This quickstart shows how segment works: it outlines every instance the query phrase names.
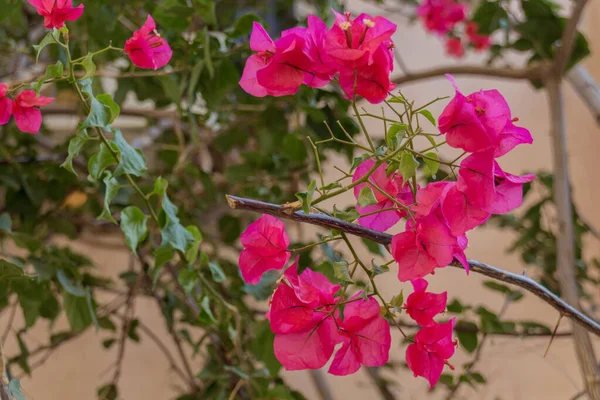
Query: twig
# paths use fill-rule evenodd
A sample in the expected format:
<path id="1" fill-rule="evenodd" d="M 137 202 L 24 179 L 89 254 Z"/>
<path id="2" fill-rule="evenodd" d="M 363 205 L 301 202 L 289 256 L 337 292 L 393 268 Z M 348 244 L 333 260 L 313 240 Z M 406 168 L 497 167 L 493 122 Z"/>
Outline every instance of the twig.
<path id="1" fill-rule="evenodd" d="M 287 207 L 250 199 L 227 195 L 227 201 L 232 209 L 246 210 L 273 215 L 282 218 L 324 227 L 330 229 L 337 229 L 353 235 L 366 238 L 386 246 L 390 246 L 392 237 L 388 234 L 366 228 L 338 219 L 321 214 L 311 213 L 307 215 L 299 211 L 294 212 Z M 560 313 L 575 322 L 586 330 L 600 337 L 600 324 L 564 301 L 549 290 L 529 277 L 509 272 L 478 261 L 469 260 L 470 271 L 490 277 L 503 282 L 515 285 L 533 294 L 554 308 Z M 451 266 L 459 268 L 463 268 L 460 263 L 454 261 Z"/>
<path id="2" fill-rule="evenodd" d="M 568 80 L 584 102 L 594 117 L 595 121 L 600 125 L 600 89 L 594 79 L 585 67 L 579 64 L 566 71 L 566 79 Z"/>
<path id="3" fill-rule="evenodd" d="M 571 16 L 567 22 L 561 38 L 560 46 L 554 59 L 553 67 L 555 76 L 556 76 L 561 78 L 567 66 L 572 54 L 578 32 L 577 27 L 582 15 L 584 9 L 587 3 L 587 0 L 576 0 Z"/>
<path id="4" fill-rule="evenodd" d="M 552 118 L 551 136 L 553 153 L 554 175 L 554 197 L 556 205 L 558 226 L 557 243 L 557 274 L 559 286 L 562 294 L 573 310 L 579 313 L 581 309 L 576 275 L 575 254 L 575 235 L 572 217 L 571 190 L 570 186 L 567 150 L 566 127 L 560 77 L 554 76 L 544 81 L 549 95 L 550 114 Z M 573 343 L 588 395 L 593 400 L 600 400 L 600 382 L 598 378 L 598 371 L 597 362 L 590 337 L 584 326 L 573 324 Z"/>
<path id="5" fill-rule="evenodd" d="M 552 332 L 531 332 L 525 333 L 517 332 L 489 331 L 482 330 L 477 326 L 469 324 L 459 324 L 461 323 L 455 325 L 454 330 L 455 332 L 470 333 L 479 333 L 489 335 L 507 337 L 512 337 L 521 339 L 536 338 L 545 338 L 551 336 L 558 338 L 568 338 L 572 336 L 572 332 L 556 332 L 554 336 Z M 399 321 L 398 324 L 403 327 L 411 329 L 420 329 L 421 325 Z"/>
<path id="6" fill-rule="evenodd" d="M 556 323 L 551 337 L 543 356 L 545 358 L 547 355 L 553 342 L 556 335 L 556 333 L 558 329 L 563 316 L 561 315 L 559 315 L 559 317 Z"/>

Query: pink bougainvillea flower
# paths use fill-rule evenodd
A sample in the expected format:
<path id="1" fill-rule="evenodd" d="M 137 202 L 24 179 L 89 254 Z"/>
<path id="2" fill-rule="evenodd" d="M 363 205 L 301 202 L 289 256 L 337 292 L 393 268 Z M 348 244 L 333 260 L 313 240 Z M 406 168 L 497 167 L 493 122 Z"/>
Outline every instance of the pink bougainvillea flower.
<path id="1" fill-rule="evenodd" d="M 416 225 L 417 239 L 430 256 L 434 258 L 439 267 L 444 267 L 450 264 L 458 246 L 457 238 L 451 234 L 438 208 L 437 212 L 431 213 L 427 216 L 419 220 Z"/>
<path id="2" fill-rule="evenodd" d="M 16 124 L 19 130 L 23 132 L 34 134 L 38 133 L 42 122 L 42 115 L 39 107 L 49 105 L 55 99 L 42 96 L 37 96 L 36 92 L 32 90 L 25 90 L 17 95 L 12 106 L 12 112 L 14 116 Z"/>
<path id="3" fill-rule="evenodd" d="M 395 84 L 390 81 L 390 73 L 393 67 L 393 63 L 390 58 L 390 50 L 382 45 L 373 53 L 373 63 L 368 65 L 364 65 L 355 69 L 344 68 L 340 71 L 339 78 L 340 85 L 348 98 L 353 99 L 355 95 L 361 96 L 371 103 L 376 104 L 385 100 L 391 90 L 395 89 Z"/>
<path id="4" fill-rule="evenodd" d="M 403 282 L 415 279 L 421 278 L 433 272 L 438 266 L 435 259 L 427 253 L 426 249 L 417 238 L 415 231 L 409 230 L 400 233 L 393 236 L 392 241 L 392 254 L 395 260 L 398 264 L 398 279 Z"/>
<path id="5" fill-rule="evenodd" d="M 12 114 L 13 103 L 11 99 L 5 96 L 8 90 L 8 86 L 0 82 L 0 125 L 4 125 L 9 121 Z"/>
<path id="6" fill-rule="evenodd" d="M 417 14 L 427 30 L 436 33 L 440 35 L 444 35 L 452 30 L 455 24 L 465 19 L 467 6 L 454 0 L 424 0 L 417 9 Z"/>
<path id="7" fill-rule="evenodd" d="M 452 338 L 452 333 L 455 323 L 455 317 L 448 322 L 424 327 L 415 335 L 415 343 L 408 345 L 406 352 L 406 361 L 414 376 L 420 376 L 426 378 L 429 382 L 432 389 L 440 378 L 444 366 L 449 358 L 452 357 L 455 351 L 456 342 Z"/>
<path id="8" fill-rule="evenodd" d="M 359 225 L 380 231 L 385 231 L 395 225 L 401 218 L 407 214 L 406 210 L 401 208 L 397 208 L 395 204 L 379 190 L 370 185 L 378 204 L 363 207 L 357 206 L 357 211 L 361 214 L 372 214 L 358 219 Z M 383 190 L 388 194 L 407 206 L 412 203 L 412 194 L 409 186 L 405 183 L 399 174 L 395 174 L 391 177 L 387 177 L 386 173 L 387 163 L 382 163 L 369 178 L 369 181 L 373 183 Z M 353 177 L 353 182 L 363 177 L 375 164 L 374 160 L 370 159 L 362 162 L 355 171 Z M 358 199 L 361 189 L 369 184 L 362 183 L 354 187 L 354 194 L 356 199 Z M 387 211 L 375 212 L 386 209 L 392 209 Z"/>
<path id="9" fill-rule="evenodd" d="M 350 13 L 341 14 L 334 11 L 336 17 L 333 27 L 325 34 L 324 50 L 328 57 L 328 61 L 337 64 L 339 68 L 348 69 L 352 69 L 380 62 L 375 60 L 375 53 L 384 42 L 388 42 L 397 29 L 396 25 L 385 18 L 380 16 L 374 18 L 366 14 L 362 14 L 352 20 Z"/>
<path id="10" fill-rule="evenodd" d="M 481 209 L 483 209 L 490 205 L 493 200 L 495 195 L 494 178 L 494 168 L 493 149 L 490 150 L 474 153 L 465 158 L 460 165 L 459 176 L 457 182 L 458 189 L 465 194 L 470 204 Z"/>
<path id="11" fill-rule="evenodd" d="M 352 374 L 358 370 L 361 365 L 374 367 L 384 365 L 388 360 L 391 342 L 390 325 L 381 315 L 381 308 L 375 299 L 371 297 L 366 300 L 362 299 L 350 302 L 345 307 L 343 321 L 338 321 L 339 335 L 342 345 L 336 353 L 329 369 L 330 374 L 341 376 Z"/>
<path id="12" fill-rule="evenodd" d="M 36 8 L 36 10 L 39 15 L 44 17 L 44 27 L 51 29 L 55 28 L 59 29 L 63 27 L 66 21 L 73 21 L 79 18 L 82 14 L 84 10 L 83 3 L 76 7 L 73 7 L 72 0 L 28 0 L 31 5 Z"/>
<path id="13" fill-rule="evenodd" d="M 422 326 L 428 326 L 435 323 L 433 319 L 434 317 L 445 310 L 447 302 L 447 291 L 439 294 L 429 292 L 425 292 L 429 283 L 423 279 L 411 280 L 415 292 L 408 296 L 405 306 L 408 314 L 415 322 Z"/>
<path id="14" fill-rule="evenodd" d="M 439 205 L 447 186 L 451 184 L 450 182 L 444 181 L 433 182 L 421 189 L 417 191 L 416 200 L 416 204 L 411 207 L 413 211 L 422 216 L 427 216 Z"/>
<path id="15" fill-rule="evenodd" d="M 469 230 L 484 223 L 488 219 L 491 214 L 470 204 L 465 194 L 459 190 L 456 183 L 450 183 L 441 201 L 441 210 L 447 225 L 449 227 L 451 234 L 457 237 L 463 235 Z"/>
<path id="16" fill-rule="evenodd" d="M 515 126 L 511 121 L 504 127 L 503 131 L 499 134 L 497 142 L 495 146 L 494 157 L 498 158 L 504 155 L 518 145 L 523 144 L 530 144 L 534 142 L 530 131 L 524 128 Z"/>
<path id="17" fill-rule="evenodd" d="M 494 146 L 500 133 L 510 121 L 510 110 L 505 100 L 497 90 L 490 90 L 475 92 L 466 97 L 460 92 L 452 76 L 446 75 L 456 89 L 456 95 L 446 107 L 439 118 L 439 128 L 441 133 L 446 134 L 447 143 L 452 147 L 462 149 L 468 152 L 480 151 Z"/>
<path id="18" fill-rule="evenodd" d="M 457 188 L 466 195 L 468 202 L 472 205 L 486 212 L 494 214 L 503 214 L 515 209 L 522 203 L 522 185 L 535 179 L 535 175 L 529 174 L 521 176 L 517 176 L 504 172 L 493 158 L 493 150 L 486 151 L 472 154 L 461 162 L 457 184 Z"/>
<path id="19" fill-rule="evenodd" d="M 467 37 L 473 48 L 480 51 L 485 50 L 491 47 L 491 41 L 490 37 L 486 35 L 482 35 L 478 34 L 478 26 L 475 22 L 471 22 L 467 24 L 466 31 Z"/>
<path id="20" fill-rule="evenodd" d="M 464 55 L 465 50 L 464 47 L 463 43 L 460 38 L 448 38 L 445 43 L 446 53 L 451 56 L 457 58 L 462 58 Z"/>
<path id="21" fill-rule="evenodd" d="M 294 95 L 303 83 L 313 87 L 321 87 L 328 83 L 328 76 L 320 77 L 309 71 L 316 65 L 305 52 L 306 48 L 306 29 L 296 28 L 285 31 L 282 37 L 274 42 L 261 25 L 254 22 L 250 43 L 251 49 L 258 53 L 248 57 L 239 85 L 248 93 L 257 97 L 263 97 L 267 95 L 276 96 Z"/>
<path id="22" fill-rule="evenodd" d="M 239 265 L 242 276 L 247 283 L 251 284 L 255 284 L 259 282 L 261 277 L 266 271 L 282 269 L 290 258 L 290 253 L 287 249 L 290 243 L 290 239 L 286 233 L 284 224 L 281 220 L 269 215 L 263 215 L 256 221 L 249 225 L 245 232 L 240 236 L 240 240 L 244 248 L 239 257 Z"/>
<path id="23" fill-rule="evenodd" d="M 535 175 L 531 174 L 527 174 L 522 176 L 517 176 L 503 171 L 498 164 L 494 161 L 494 179 L 495 191 L 493 199 L 489 205 L 485 210 L 493 214 L 502 214 L 507 213 L 517 208 L 522 204 L 523 194 L 523 184 L 531 181 L 535 179 Z"/>
<path id="24" fill-rule="evenodd" d="M 127 40 L 124 47 L 125 52 L 129 57 L 134 65 L 146 69 L 152 69 L 156 70 L 166 65 L 170 60 L 172 56 L 172 51 L 167 41 L 160 36 L 156 29 L 156 25 L 152 17 L 148 15 L 147 19 L 142 28 L 134 32 L 133 37 Z"/>
<path id="25" fill-rule="evenodd" d="M 297 264 L 293 264 L 284 274 L 285 279 L 278 286 L 270 303 L 269 317 L 271 329 L 275 334 L 274 349 L 277 358 L 286 370 L 314 369 L 323 367 L 333 353 L 334 348 L 339 339 L 336 325 L 331 314 L 334 302 L 333 295 L 339 289 L 339 285 L 333 285 L 321 274 L 307 269 L 298 276 L 297 271 Z"/>

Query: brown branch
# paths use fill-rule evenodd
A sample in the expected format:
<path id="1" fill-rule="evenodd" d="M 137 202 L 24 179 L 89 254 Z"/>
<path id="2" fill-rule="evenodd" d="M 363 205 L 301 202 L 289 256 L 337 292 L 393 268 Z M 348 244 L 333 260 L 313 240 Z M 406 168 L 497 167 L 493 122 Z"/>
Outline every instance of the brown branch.
<path id="1" fill-rule="evenodd" d="M 544 81 L 548 91 L 550 114 L 552 118 L 551 133 L 552 148 L 553 152 L 554 180 L 553 189 L 557 212 L 558 231 L 557 240 L 557 274 L 559 286 L 562 294 L 572 309 L 579 313 L 581 309 L 576 275 L 575 244 L 575 235 L 572 216 L 571 192 L 567 152 L 566 121 L 561 86 L 561 77 L 556 75 Z M 591 400 L 600 400 L 600 382 L 598 378 L 598 365 L 590 337 L 584 326 L 573 324 L 573 343 L 587 392 Z"/>
<path id="2" fill-rule="evenodd" d="M 440 77 L 446 74 L 457 75 L 472 75 L 485 76 L 509 79 L 526 80 L 540 79 L 542 74 L 543 69 L 541 65 L 536 65 L 520 69 L 487 67 L 481 66 L 468 66 L 444 66 L 409 74 L 393 79 L 393 82 L 399 85 L 407 83 L 431 78 Z"/>
<path id="3" fill-rule="evenodd" d="M 582 15 L 584 9 L 587 3 L 587 0 L 576 0 L 571 16 L 567 22 L 561 38 L 560 46 L 555 57 L 553 67 L 555 76 L 562 76 L 567 66 L 572 54 L 575 44 L 578 32 L 577 27 Z"/>
<path id="4" fill-rule="evenodd" d="M 307 215 L 299 211 L 295 212 L 288 207 L 235 196 L 227 195 L 227 200 L 231 209 L 247 210 L 268 214 L 278 217 L 319 226 L 331 229 L 337 229 L 353 235 L 369 239 L 386 246 L 391 244 L 391 235 L 366 228 L 322 214 L 311 213 Z M 580 326 L 600 337 L 600 324 L 583 313 L 570 305 L 546 288 L 532 279 L 526 276 L 512 273 L 478 261 L 469 260 L 470 271 L 490 277 L 497 280 L 517 286 L 533 294 L 554 308 L 560 313 L 578 324 L 573 326 Z M 451 266 L 463 269 L 459 262 L 454 261 Z"/>

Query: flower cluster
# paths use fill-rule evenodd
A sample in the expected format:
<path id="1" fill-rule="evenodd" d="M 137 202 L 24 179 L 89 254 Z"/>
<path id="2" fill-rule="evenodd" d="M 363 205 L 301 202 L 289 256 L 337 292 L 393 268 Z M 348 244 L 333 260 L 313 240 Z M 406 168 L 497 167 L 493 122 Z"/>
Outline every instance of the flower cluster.
<path id="1" fill-rule="evenodd" d="M 390 74 L 393 69 L 393 60 L 391 52 L 393 48 L 391 37 L 396 30 L 396 25 L 382 17 L 371 17 L 364 13 L 353 19 L 349 13 L 335 13 L 335 22 L 329 31 L 324 21 L 315 16 L 309 15 L 306 28 L 295 28 L 283 31 L 280 38 L 273 41 L 261 25 L 255 22 L 251 33 L 250 46 L 255 53 L 248 58 L 239 85 L 251 95 L 259 97 L 269 96 L 282 96 L 294 94 L 302 84 L 317 88 L 327 85 L 336 75 L 340 85 L 348 98 L 353 98 L 357 95 L 363 97 L 372 103 L 381 103 L 395 86 L 390 80 Z"/>
<path id="2" fill-rule="evenodd" d="M 406 363 L 415 376 L 421 376 L 427 379 L 432 387 L 436 384 L 440 377 L 445 364 L 453 368 L 447 361 L 454 353 L 457 342 L 451 338 L 455 320 L 454 318 L 444 323 L 437 323 L 433 318 L 445 310 L 447 301 L 447 292 L 437 294 L 426 291 L 429 282 L 421 278 L 411 281 L 415 291 L 408 297 L 405 306 L 407 314 L 418 324 L 422 327 L 414 338 L 414 342 L 409 345 L 406 350 Z"/>
<path id="3" fill-rule="evenodd" d="M 19 131 L 34 134 L 38 133 L 42 123 L 41 106 L 49 105 L 55 98 L 40 96 L 34 90 L 25 90 L 18 94 L 13 100 L 6 95 L 11 92 L 6 84 L 0 83 L 0 125 L 7 124 L 13 115 Z M 172 51 L 165 39 L 161 37 L 151 16 L 148 16 L 146 21 L 142 28 L 134 33 L 132 37 L 125 44 L 124 53 L 128 55 L 133 64 L 141 68 L 156 69 L 163 67 L 169 62 L 172 56 Z M 60 29 L 64 27 L 66 21 L 74 21 L 83 15 L 84 6 L 73 7 L 72 0 L 29 0 L 29 2 L 44 19 L 44 26 L 49 29 Z"/>
<path id="4" fill-rule="evenodd" d="M 50 97 L 38 96 L 36 92 L 32 90 L 26 90 L 19 93 L 13 101 L 7 96 L 8 88 L 5 84 L 0 83 L 0 125 L 4 125 L 8 123 L 11 117 L 14 116 L 15 122 L 19 130 L 27 133 L 36 134 L 40 129 L 42 121 L 42 115 L 39 107 L 50 104 L 55 99 Z"/>
<path id="5" fill-rule="evenodd" d="M 297 262 L 286 270 L 280 283 L 274 293 L 270 302 L 270 310 L 267 316 L 270 322 L 271 329 L 275 334 L 274 347 L 275 355 L 286 370 L 317 369 L 322 367 L 329 361 L 337 344 L 342 343 L 337 351 L 329 368 L 329 372 L 334 375 L 347 375 L 355 372 L 362 366 L 381 366 L 388 361 L 391 338 L 389 323 L 380 315 L 380 306 L 374 298 L 357 295 L 349 299 L 335 296 L 340 289 L 340 285 L 333 285 L 323 274 L 307 269 L 298 275 Z M 340 306 L 343 302 L 343 318 L 340 310 Z"/>
<path id="6" fill-rule="evenodd" d="M 474 50 L 486 50 L 492 45 L 489 36 L 482 35 L 478 33 L 478 24 L 467 20 L 467 5 L 456 0 L 424 0 L 417 8 L 417 14 L 424 25 L 425 29 L 438 35 L 446 37 L 446 51 L 449 55 L 459 58 L 463 56 L 465 51 L 465 43 L 469 44 Z"/>

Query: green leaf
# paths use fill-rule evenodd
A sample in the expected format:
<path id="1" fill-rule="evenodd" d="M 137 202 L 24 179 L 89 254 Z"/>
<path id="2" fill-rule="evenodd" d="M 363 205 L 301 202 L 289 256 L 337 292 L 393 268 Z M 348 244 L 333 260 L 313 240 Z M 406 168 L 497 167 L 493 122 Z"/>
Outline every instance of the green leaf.
<path id="1" fill-rule="evenodd" d="M 301 192 L 295 194 L 302 206 L 303 212 L 309 215 L 312 202 L 312 198 L 316 187 L 316 182 L 314 179 L 309 185 L 306 192 Z"/>
<path id="2" fill-rule="evenodd" d="M 99 151 L 93 154 L 90 158 L 88 163 L 89 179 L 94 182 L 98 180 L 102 177 L 103 171 L 110 166 L 116 164 L 117 162 L 108 147 L 103 143 L 99 146 Z M 118 152 L 118 150 L 114 144 L 110 142 L 110 145 L 114 150 Z"/>
<path id="3" fill-rule="evenodd" d="M 108 316 L 105 316 L 98 318 L 99 327 L 103 329 L 111 331 L 116 332 L 116 326 Z"/>
<path id="4" fill-rule="evenodd" d="M 478 29 L 478 33 L 482 35 L 489 35 L 500 28 L 504 23 L 508 21 L 508 14 L 504 9 L 500 1 L 482 1 L 479 5 L 473 12 L 472 19 L 473 22 L 477 23 Z M 527 0 L 523 5 L 528 2 Z"/>
<path id="5" fill-rule="evenodd" d="M 104 205 L 102 213 L 97 217 L 97 220 L 106 220 L 112 222 L 116 224 L 117 223 L 111 213 L 110 208 L 110 204 L 114 198 L 117 194 L 121 187 L 116 179 L 112 175 L 109 171 L 105 171 L 105 175 L 103 180 L 105 187 Z"/>
<path id="6" fill-rule="evenodd" d="M 284 154 L 292 161 L 301 162 L 307 160 L 308 154 L 304 141 L 300 139 L 297 135 L 293 134 L 289 134 L 284 137 L 282 145 L 282 149 Z"/>
<path id="7" fill-rule="evenodd" d="M 21 307 L 24 315 L 26 328 L 33 326 L 40 315 L 40 310 L 45 299 L 48 288 L 48 286 L 34 281 L 19 281 L 13 283 L 13 287 L 18 294 Z"/>
<path id="8" fill-rule="evenodd" d="M 34 49 L 36 52 L 36 64 L 38 63 L 40 52 L 47 46 L 51 44 L 55 44 L 59 41 L 60 35 L 59 31 L 55 29 L 52 29 L 51 31 L 47 33 L 40 43 L 39 45 L 33 45 Z"/>
<path id="9" fill-rule="evenodd" d="M 25 274 L 22 268 L 14 264 L 0 258 L 0 282 L 13 280 L 18 279 L 25 279 L 29 278 Z"/>
<path id="10" fill-rule="evenodd" d="M 101 387 L 97 390 L 98 399 L 101 400 L 116 400 L 118 397 L 118 389 L 116 385 L 114 384 L 108 384 Z"/>
<path id="11" fill-rule="evenodd" d="M 104 349 L 109 349 L 116 343 L 116 339 L 112 338 L 109 338 L 102 341 L 102 345 Z"/>
<path id="12" fill-rule="evenodd" d="M 272 332 L 268 321 L 261 321 L 254 324 L 252 331 L 255 338 L 250 342 L 251 344 L 252 352 L 256 358 L 258 360 L 262 362 L 268 370 L 271 376 L 277 376 L 282 366 L 275 356 L 273 347 L 274 335 Z"/>
<path id="13" fill-rule="evenodd" d="M 461 314 L 471 308 L 471 307 L 463 305 L 458 299 L 453 299 L 453 301 L 449 303 L 448 303 L 446 308 L 448 312 L 456 314 Z"/>
<path id="14" fill-rule="evenodd" d="M 146 160 L 142 152 L 131 147 L 125 140 L 121 131 L 116 129 L 113 141 L 119 150 L 120 152 L 119 163 L 115 171 L 115 176 L 125 173 L 137 176 L 142 176 L 147 171 Z"/>
<path id="15" fill-rule="evenodd" d="M 275 285 L 280 276 L 280 274 L 276 271 L 269 271 L 263 274 L 258 284 L 255 285 L 247 284 L 243 286 L 243 291 L 253 296 L 256 300 L 263 301 L 268 299 L 272 295 L 275 288 Z"/>
<path id="16" fill-rule="evenodd" d="M 424 110 L 420 110 L 419 113 L 420 114 L 426 117 L 431 124 L 435 127 L 436 126 L 436 121 L 432 114 L 429 110 L 423 109 Z"/>
<path id="17" fill-rule="evenodd" d="M 154 183 L 154 187 L 153 191 L 150 195 L 157 195 L 162 198 L 165 194 L 168 187 L 168 181 L 161 177 L 156 178 L 156 179 Z"/>
<path id="18" fill-rule="evenodd" d="M 96 99 L 107 108 L 108 112 L 108 125 L 113 123 L 120 114 L 120 107 L 113 99 L 111 95 L 107 94 L 101 94 L 96 96 Z"/>
<path id="19" fill-rule="evenodd" d="M 144 214 L 142 210 L 134 206 L 130 206 L 121 211 L 120 226 L 125 236 L 125 240 L 132 253 L 136 254 L 137 247 L 146 237 L 148 232 L 147 227 L 148 216 Z"/>
<path id="20" fill-rule="evenodd" d="M 386 265 L 380 265 L 376 264 L 372 259 L 372 266 L 373 270 L 372 275 L 373 277 L 389 272 L 389 267 Z"/>
<path id="21" fill-rule="evenodd" d="M 473 372 L 469 373 L 469 375 L 478 383 L 483 384 L 487 383 L 487 381 L 485 377 L 479 373 Z"/>
<path id="22" fill-rule="evenodd" d="M 511 301 L 515 302 L 521 300 L 524 296 L 520 291 L 516 291 L 512 289 L 507 286 L 494 281 L 486 281 L 482 284 L 490 289 L 498 292 L 503 294 L 507 297 L 510 297 Z"/>
<path id="23" fill-rule="evenodd" d="M 161 230 L 161 237 L 162 239 L 161 246 L 169 246 L 186 254 L 189 249 L 196 245 L 197 239 L 193 236 L 191 232 L 181 225 L 179 218 L 177 216 L 177 207 L 171 202 L 166 193 L 163 197 L 162 203 L 161 220 L 165 222 Z"/>
<path id="24" fill-rule="evenodd" d="M 204 42 L 204 59 L 203 59 L 210 78 L 211 80 L 214 79 L 214 66 L 213 66 L 211 53 L 210 46 L 210 39 L 211 39 L 209 35 L 208 27 L 204 26 L 204 37 L 205 35 Z"/>
<path id="25" fill-rule="evenodd" d="M 416 175 L 416 171 L 419 164 L 411 152 L 403 152 L 400 159 L 398 171 L 406 182 L 408 180 Z"/>
<path id="26" fill-rule="evenodd" d="M 455 331 L 460 343 L 465 349 L 467 352 L 472 353 L 478 347 L 477 325 L 471 322 L 459 321 L 456 326 Z M 474 331 L 469 331 L 461 330 L 460 327 L 469 328 Z"/>
<path id="27" fill-rule="evenodd" d="M 251 31 L 253 26 L 253 22 L 261 22 L 261 19 L 257 15 L 252 13 L 248 13 L 241 16 L 236 20 L 233 27 L 228 29 L 228 36 L 232 38 L 237 38 L 248 35 Z"/>
<path id="28" fill-rule="evenodd" d="M 193 269 L 185 268 L 179 269 L 178 277 L 178 281 L 181 285 L 185 291 L 186 295 L 190 295 L 195 286 L 199 279 L 197 272 Z"/>
<path id="29" fill-rule="evenodd" d="M 404 299 L 403 290 L 401 290 L 401 291 L 398 295 L 394 296 L 390 302 L 391 305 L 397 309 L 399 309 L 403 307 L 404 303 Z"/>
<path id="30" fill-rule="evenodd" d="M 201 233 L 196 226 L 191 225 L 186 227 L 186 230 L 192 235 L 193 239 L 193 243 L 190 243 L 187 248 L 185 253 L 187 262 L 192 264 L 196 261 L 198 254 L 199 248 L 200 242 L 201 244 L 203 238 Z"/>
<path id="31" fill-rule="evenodd" d="M 353 281 L 351 277 L 350 276 L 348 263 L 345 261 L 339 261 L 341 262 L 337 262 L 333 263 L 333 266 L 335 277 L 342 282 L 353 283 Z"/>
<path id="32" fill-rule="evenodd" d="M 438 155 L 434 152 L 429 152 L 424 155 L 428 157 L 429 158 L 423 158 L 423 160 L 425 164 L 425 171 L 426 173 L 434 178 L 437 173 L 439 169 L 439 162 L 433 160 L 439 160 Z"/>
<path id="33" fill-rule="evenodd" d="M 58 269 L 57 273 L 57 277 L 59 281 L 65 290 L 70 294 L 74 296 L 81 297 L 86 297 L 86 290 L 82 287 L 80 283 L 73 281 L 66 273 L 63 269 Z"/>
<path id="34" fill-rule="evenodd" d="M 50 79 L 61 78 L 64 70 L 64 66 L 61 61 L 57 61 L 56 64 L 49 65 L 46 69 L 45 75 L 40 79 L 32 86 L 35 91 L 39 94 L 39 92 L 46 81 Z"/>
<path id="35" fill-rule="evenodd" d="M 209 297 L 205 296 L 200 303 L 202 311 L 204 312 L 213 323 L 217 322 L 215 317 L 210 307 L 210 302 Z"/>
<path id="36" fill-rule="evenodd" d="M 363 243 L 371 253 L 378 255 L 382 255 L 382 256 L 386 254 L 386 251 L 384 246 L 380 244 L 365 238 L 361 238 Z"/>
<path id="37" fill-rule="evenodd" d="M 360 215 L 357 210 L 353 207 L 351 207 L 346 210 L 339 210 L 334 206 L 334 217 L 337 218 L 341 219 L 348 222 L 352 222 L 359 218 Z"/>
<path id="38" fill-rule="evenodd" d="M 218 221 L 217 225 L 222 239 L 225 243 L 230 244 L 237 242 L 240 236 L 242 228 L 239 218 L 229 214 L 224 214 Z"/>
<path id="39" fill-rule="evenodd" d="M 63 306 L 72 331 L 80 331 L 88 327 L 92 322 L 92 316 L 89 308 L 87 298 L 75 296 L 67 292 L 63 292 Z"/>
<path id="40" fill-rule="evenodd" d="M 226 276 L 219 264 L 212 262 L 208 262 L 208 266 L 210 270 L 214 281 L 218 283 L 225 281 L 226 277 Z"/>
<path id="41" fill-rule="evenodd" d="M 525 52 L 523 51 L 528 51 L 533 49 L 533 43 L 529 40 L 524 38 L 520 38 L 513 43 L 512 42 L 511 48 L 516 49 L 514 50 Z"/>
<path id="42" fill-rule="evenodd" d="M 95 74 L 96 70 L 96 66 L 93 60 L 93 55 L 92 53 L 88 53 L 83 59 L 80 64 L 85 69 L 85 73 L 83 77 L 80 79 L 86 79 L 91 77 Z"/>
<path id="43" fill-rule="evenodd" d="M 174 255 L 174 249 L 167 245 L 165 246 L 161 246 L 154 250 L 153 254 L 155 258 L 155 269 L 160 268 L 166 263 L 173 259 Z"/>
<path id="44" fill-rule="evenodd" d="M 89 136 L 86 129 L 78 129 L 76 135 L 71 138 L 69 142 L 68 149 L 68 155 L 65 161 L 60 166 L 76 175 L 77 174 L 72 165 L 74 159 L 78 156 L 80 151 L 87 142 L 96 139 Z"/>
<path id="45" fill-rule="evenodd" d="M 8 390 L 10 394 L 13 398 L 15 400 L 25 400 L 25 397 L 22 391 L 21 386 L 19 380 L 15 379 L 13 379 L 9 382 L 8 389 Z"/>
<path id="46" fill-rule="evenodd" d="M 376 204 L 378 203 L 374 193 L 372 189 L 367 185 L 366 185 L 359 191 L 358 202 L 359 206 L 363 207 Z"/>
<path id="47" fill-rule="evenodd" d="M 402 141 L 406 134 L 408 127 L 406 124 L 394 124 L 389 127 L 385 138 L 388 146 L 392 151 L 400 147 Z"/>

